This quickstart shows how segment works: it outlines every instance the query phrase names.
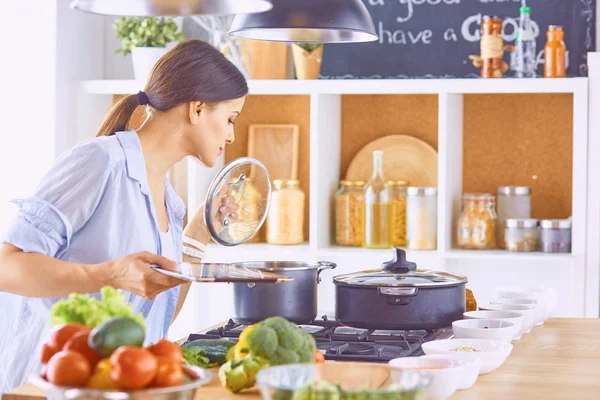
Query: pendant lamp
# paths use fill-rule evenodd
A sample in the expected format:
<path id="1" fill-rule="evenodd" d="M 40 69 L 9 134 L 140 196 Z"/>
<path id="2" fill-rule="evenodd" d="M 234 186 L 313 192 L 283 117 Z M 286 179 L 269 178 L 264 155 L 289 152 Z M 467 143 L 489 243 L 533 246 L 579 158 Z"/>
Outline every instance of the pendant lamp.
<path id="1" fill-rule="evenodd" d="M 74 0 L 70 3 L 72 9 L 96 14 L 122 16 L 177 16 L 200 15 L 224 15 L 254 13 L 261 13 L 270 10 L 272 6 L 271 0 Z"/>
<path id="2" fill-rule="evenodd" d="M 366 42 L 373 41 L 378 39 L 373 21 L 366 7 L 361 0 L 272 0 L 273 8 L 267 12 L 255 14 L 239 14 L 234 18 L 229 34 L 237 38 L 270 41 L 321 43 Z"/>

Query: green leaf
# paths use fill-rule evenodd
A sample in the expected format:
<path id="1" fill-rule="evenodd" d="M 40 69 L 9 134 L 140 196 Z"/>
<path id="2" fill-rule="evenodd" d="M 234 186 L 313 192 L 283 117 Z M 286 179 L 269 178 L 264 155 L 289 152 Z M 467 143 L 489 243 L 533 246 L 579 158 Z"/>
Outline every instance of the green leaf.
<path id="1" fill-rule="evenodd" d="M 154 18 L 150 17 L 121 17 L 115 21 L 113 25 L 117 38 L 121 40 L 121 48 L 115 51 L 125 55 L 130 54 L 133 47 L 164 47 L 171 42 L 184 40 L 185 36 L 183 32 L 178 32 L 178 27 L 173 18 L 163 17 Z"/>

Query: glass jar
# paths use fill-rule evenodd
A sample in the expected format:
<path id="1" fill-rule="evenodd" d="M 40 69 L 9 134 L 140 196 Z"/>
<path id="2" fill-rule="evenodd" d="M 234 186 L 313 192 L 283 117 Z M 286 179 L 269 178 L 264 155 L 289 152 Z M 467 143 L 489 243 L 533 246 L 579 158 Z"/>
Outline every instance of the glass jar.
<path id="1" fill-rule="evenodd" d="M 549 78 L 561 78 L 566 77 L 566 47 L 564 41 L 564 34 L 562 26 L 550 25 L 547 32 L 547 42 L 544 49 L 544 77 Z"/>
<path id="2" fill-rule="evenodd" d="M 484 16 L 481 25 L 480 54 L 482 65 L 481 63 L 481 78 L 502 78 L 503 74 L 503 56 L 502 19 L 495 17 Z"/>
<path id="3" fill-rule="evenodd" d="M 344 180 L 340 182 L 340 186 L 335 196 L 336 208 L 336 244 L 346 246 L 362 246 L 364 241 L 364 209 L 365 205 L 364 198 L 364 181 L 352 181 Z"/>
<path id="4" fill-rule="evenodd" d="M 481 194 L 472 193 L 470 194 L 464 194 L 462 198 L 463 202 L 463 207 L 458 222 L 457 242 L 459 247 L 466 249 L 490 249 L 496 247 L 496 229 L 497 217 L 495 209 L 495 200 L 492 194 L 483 193 Z"/>
<path id="5" fill-rule="evenodd" d="M 567 219 L 568 220 L 542 220 L 540 223 L 541 228 L 540 235 L 541 252 L 552 253 L 571 253 L 571 221 Z"/>
<path id="6" fill-rule="evenodd" d="M 422 250 L 433 250 L 437 248 L 437 188 L 433 187 L 407 187 L 406 210 L 406 218 L 407 246 L 409 249 Z"/>
<path id="7" fill-rule="evenodd" d="M 499 248 L 504 248 L 506 220 L 511 219 L 531 219 L 531 191 L 529 187 L 523 186 L 499 186 L 497 190 L 497 243 Z"/>
<path id="8" fill-rule="evenodd" d="M 371 248 L 391 248 L 391 216 L 390 212 L 391 206 L 391 192 L 389 186 L 385 180 L 383 174 L 383 152 L 376 149 L 373 153 L 373 170 L 371 178 L 366 183 L 364 192 L 365 196 L 365 227 L 364 246 Z"/>
<path id="9" fill-rule="evenodd" d="M 392 245 L 398 247 L 405 247 L 407 243 L 406 238 L 406 192 L 408 184 L 408 181 L 399 180 L 397 181 L 387 181 L 390 187 L 392 199 L 391 200 L 391 225 Z"/>
<path id="10" fill-rule="evenodd" d="M 273 244 L 298 244 L 304 242 L 303 229 L 304 231 L 304 216 L 305 194 L 299 187 L 299 181 L 295 180 L 274 180 L 270 207 L 267 219 L 266 227 L 267 231 L 267 242 Z"/>
<path id="11" fill-rule="evenodd" d="M 525 252 L 530 252 L 537 251 L 539 247 L 539 221 L 536 219 L 507 219 L 505 226 L 504 246 L 508 251 Z"/>

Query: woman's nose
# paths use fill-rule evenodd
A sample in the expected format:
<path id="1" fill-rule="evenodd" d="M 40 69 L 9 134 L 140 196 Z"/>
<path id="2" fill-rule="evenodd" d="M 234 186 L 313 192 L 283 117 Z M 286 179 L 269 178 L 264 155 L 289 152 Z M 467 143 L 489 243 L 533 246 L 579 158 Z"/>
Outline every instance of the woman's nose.
<path id="1" fill-rule="evenodd" d="M 233 131 L 228 135 L 228 136 L 226 140 L 227 145 L 228 144 L 232 144 L 235 140 L 235 135 Z"/>

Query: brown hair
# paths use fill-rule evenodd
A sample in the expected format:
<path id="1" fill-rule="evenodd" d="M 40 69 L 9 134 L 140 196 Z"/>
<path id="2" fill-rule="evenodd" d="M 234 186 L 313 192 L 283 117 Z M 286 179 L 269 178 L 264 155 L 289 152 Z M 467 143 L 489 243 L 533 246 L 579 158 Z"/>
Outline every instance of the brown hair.
<path id="1" fill-rule="evenodd" d="M 200 40 L 191 39 L 180 43 L 163 56 L 159 60 L 154 66 L 149 76 L 144 89 L 150 109 L 165 111 L 179 104 L 194 101 L 202 101 L 208 104 L 239 98 L 248 94 L 248 88 L 246 80 L 241 72 L 225 56 L 212 46 Z M 141 104 L 138 95 L 133 94 L 124 97 L 114 104 L 106 116 L 96 136 L 109 136 L 118 131 L 126 130 L 134 110 Z"/>

